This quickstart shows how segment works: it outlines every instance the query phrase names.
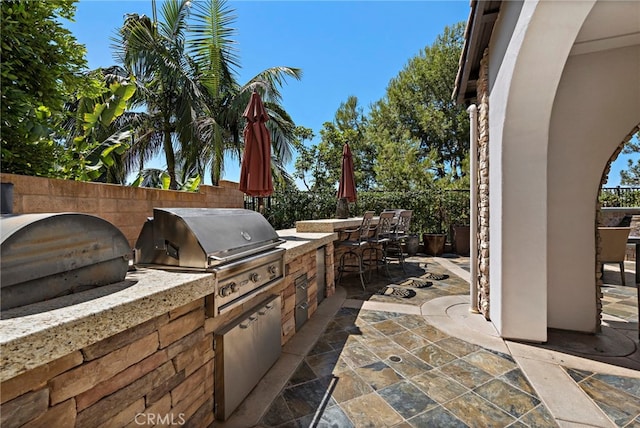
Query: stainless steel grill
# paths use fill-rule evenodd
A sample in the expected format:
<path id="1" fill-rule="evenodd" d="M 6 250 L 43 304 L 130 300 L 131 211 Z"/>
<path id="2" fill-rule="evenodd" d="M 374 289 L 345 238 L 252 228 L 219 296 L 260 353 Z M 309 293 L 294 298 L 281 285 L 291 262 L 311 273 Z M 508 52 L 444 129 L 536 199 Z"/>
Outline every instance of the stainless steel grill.
<path id="1" fill-rule="evenodd" d="M 207 300 L 212 307 L 212 316 L 219 316 L 256 297 L 258 293 L 269 291 L 284 279 L 284 250 L 275 247 L 284 242 L 261 214 L 242 209 L 163 208 L 154 210 L 154 216 L 145 223 L 137 241 L 135 249 L 135 265 L 164 269 L 197 270 L 210 272 L 215 275 L 213 299 Z M 233 320 L 225 321 L 225 326 L 215 333 L 216 354 L 214 374 L 215 382 L 214 406 L 217 419 L 226 420 L 279 357 L 281 352 L 281 328 L 280 313 L 281 301 L 279 296 L 270 296 L 266 301 L 260 302 L 250 310 Z"/>
<path id="2" fill-rule="evenodd" d="M 112 224 L 98 217 L 80 213 L 41 213 L 37 214 L 3 215 L 0 219 L 1 243 L 0 274 L 1 298 L 1 309 L 3 310 L 38 302 L 99 286 L 106 285 L 124 280 L 129 266 L 131 249 L 124 235 Z"/>
<path id="3" fill-rule="evenodd" d="M 135 263 L 140 266 L 167 269 L 208 271 L 216 275 L 214 295 L 214 316 L 225 312 L 248 300 L 258 292 L 276 284 L 283 279 L 284 269 L 283 260 L 284 250 L 276 248 L 282 241 L 273 228 L 261 214 L 245 209 L 169 208 L 155 208 L 153 217 L 145 223 L 137 241 L 135 249 Z"/>

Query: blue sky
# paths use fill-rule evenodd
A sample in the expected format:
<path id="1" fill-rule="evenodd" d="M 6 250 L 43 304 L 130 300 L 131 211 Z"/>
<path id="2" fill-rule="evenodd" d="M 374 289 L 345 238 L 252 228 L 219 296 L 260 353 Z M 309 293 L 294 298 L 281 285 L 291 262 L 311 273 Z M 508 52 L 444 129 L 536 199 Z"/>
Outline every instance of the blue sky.
<path id="1" fill-rule="evenodd" d="M 332 121 L 339 105 L 352 95 L 358 97 L 359 103 L 367 111 L 369 105 L 383 97 L 389 81 L 401 71 L 410 58 L 418 54 L 421 49 L 431 44 L 446 26 L 467 20 L 469 12 L 469 0 L 451 0 L 447 1 L 229 1 L 229 6 L 235 10 L 238 48 L 242 68 L 239 72 L 239 82 L 244 83 L 260 71 L 273 66 L 287 66 L 301 68 L 304 74 L 301 81 L 289 80 L 282 90 L 284 107 L 291 115 L 296 124 L 313 129 L 317 143 L 323 122 Z M 75 22 L 66 24 L 79 42 L 86 46 L 88 64 L 91 69 L 114 64 L 109 40 L 121 24 L 126 13 L 151 14 L 151 0 L 124 1 L 114 0 L 82 0 L 77 3 Z M 237 181 L 239 174 L 238 160 L 228 159 L 225 163 L 224 179 Z M 626 166 L 626 160 L 620 159 L 611 169 L 609 185 L 618 185 L 620 166 Z M 207 176 L 204 183 L 211 183 Z M 154 166 L 163 167 L 161 162 Z"/>

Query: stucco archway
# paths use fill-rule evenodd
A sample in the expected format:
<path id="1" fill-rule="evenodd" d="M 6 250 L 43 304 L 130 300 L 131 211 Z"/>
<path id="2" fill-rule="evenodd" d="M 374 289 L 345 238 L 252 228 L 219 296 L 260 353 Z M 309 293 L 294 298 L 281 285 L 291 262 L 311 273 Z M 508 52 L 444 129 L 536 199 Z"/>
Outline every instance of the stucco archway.
<path id="1" fill-rule="evenodd" d="M 640 2 L 589 0 L 574 2 L 531 0 L 523 2 L 473 2 L 464 48 L 454 94 L 459 102 L 478 102 L 478 167 L 476 187 L 478 191 L 478 249 L 472 256 L 472 266 L 478 266 L 473 286 L 478 286 L 482 305 L 502 337 L 541 342 L 546 341 L 548 327 L 594 333 L 597 316 L 594 270 L 595 256 L 595 205 L 602 172 L 612 153 L 628 131 L 640 118 Z"/>
<path id="2" fill-rule="evenodd" d="M 503 337 L 543 342 L 547 339 L 548 322 L 552 316 L 548 309 L 548 284 L 550 277 L 550 258 L 548 252 L 550 231 L 549 210 L 550 199 L 548 170 L 550 166 L 549 145 L 554 104 L 567 59 L 582 25 L 593 6 L 594 1 L 576 2 L 541 2 L 534 1 L 521 4 L 507 2 L 503 4 L 499 26 L 514 26 L 510 40 L 494 39 L 490 46 L 492 60 L 489 65 L 491 86 L 490 133 L 490 254 L 491 319 Z"/>
<path id="3" fill-rule="evenodd" d="M 626 144 L 634 138 L 640 131 L 640 122 L 634 128 L 624 139 L 618 146 L 609 159 L 602 174 L 600 185 L 598 191 L 598 197 L 596 201 L 596 222 L 594 226 L 595 242 L 596 243 L 595 276 L 596 315 L 595 326 L 597 331 L 601 331 L 602 313 L 602 297 L 603 273 L 600 255 L 601 248 L 600 237 L 598 227 L 602 225 L 601 208 L 599 197 L 602 192 L 602 188 L 607 184 L 612 163 L 615 162 L 619 155 L 623 150 Z"/>
<path id="4" fill-rule="evenodd" d="M 594 269 L 596 262 L 596 237 L 595 233 L 597 197 L 601 186 L 602 172 L 609 163 L 612 155 L 628 137 L 629 133 L 640 121 L 640 46 L 620 41 L 604 46 L 587 41 L 598 27 L 610 24 L 613 5 L 617 15 L 637 16 L 640 11 L 637 4 L 598 2 L 587 16 L 564 68 L 558 88 L 550 122 L 548 166 L 548 327 L 586 332 L 599 332 L 600 321 L 599 300 Z"/>

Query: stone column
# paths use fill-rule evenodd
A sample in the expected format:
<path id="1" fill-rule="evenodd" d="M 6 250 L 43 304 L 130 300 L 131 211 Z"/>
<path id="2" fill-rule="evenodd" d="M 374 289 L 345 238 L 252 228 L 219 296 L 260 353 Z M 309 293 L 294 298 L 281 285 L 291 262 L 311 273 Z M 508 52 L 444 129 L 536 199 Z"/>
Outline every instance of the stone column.
<path id="1" fill-rule="evenodd" d="M 479 217 L 477 234 L 478 246 L 478 259 L 479 311 L 489 320 L 490 299 L 489 276 L 489 158 L 489 102 L 488 79 L 488 68 L 489 52 L 486 48 L 480 64 L 480 71 L 477 86 L 478 107 L 479 111 L 478 134 L 478 200 L 479 206 L 478 213 Z"/>

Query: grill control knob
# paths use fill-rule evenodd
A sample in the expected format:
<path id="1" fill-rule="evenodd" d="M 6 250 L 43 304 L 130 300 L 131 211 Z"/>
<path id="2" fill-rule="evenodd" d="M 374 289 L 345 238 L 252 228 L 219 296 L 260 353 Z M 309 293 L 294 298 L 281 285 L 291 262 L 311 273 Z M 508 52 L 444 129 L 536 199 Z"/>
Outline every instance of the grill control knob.
<path id="1" fill-rule="evenodd" d="M 257 273 L 252 273 L 250 276 L 250 280 L 255 283 L 259 282 L 260 280 L 260 275 Z"/>
<path id="2" fill-rule="evenodd" d="M 220 297 L 226 297 L 237 291 L 238 287 L 235 283 L 231 283 L 220 288 L 218 293 Z"/>
<path id="3" fill-rule="evenodd" d="M 278 267 L 275 265 L 270 265 L 268 268 L 268 270 L 269 274 L 274 275 L 276 275 L 278 271 Z"/>

